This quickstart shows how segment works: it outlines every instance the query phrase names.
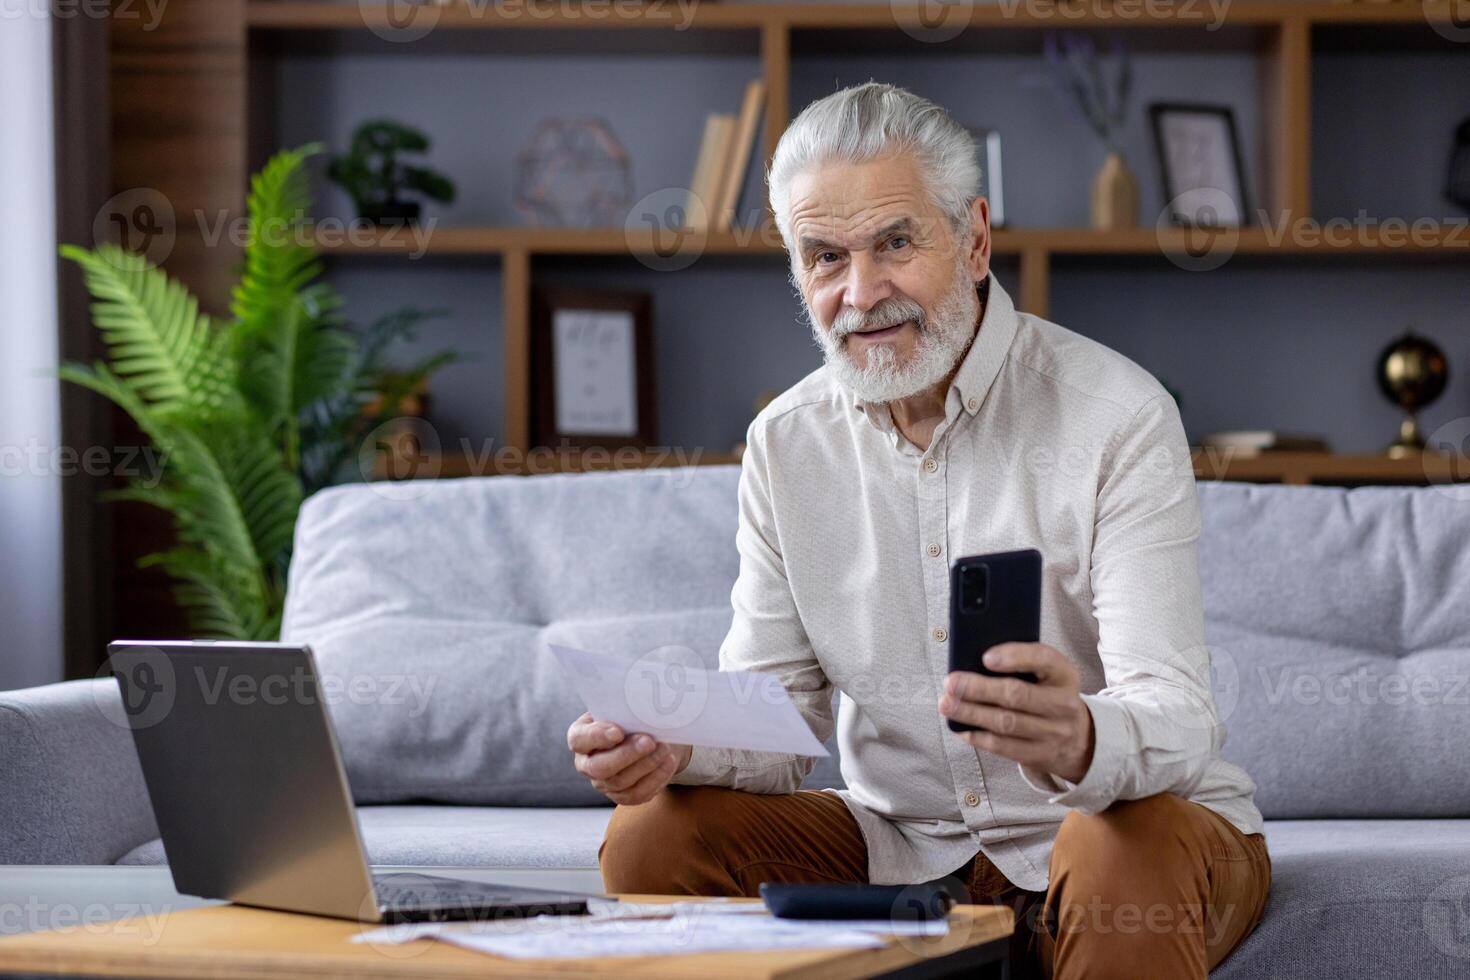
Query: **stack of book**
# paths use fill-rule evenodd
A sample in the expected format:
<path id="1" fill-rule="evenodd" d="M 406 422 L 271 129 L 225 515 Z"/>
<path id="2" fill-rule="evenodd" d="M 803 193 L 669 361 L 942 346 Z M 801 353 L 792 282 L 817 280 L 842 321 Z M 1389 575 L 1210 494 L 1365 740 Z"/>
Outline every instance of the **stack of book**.
<path id="1" fill-rule="evenodd" d="M 757 78 L 747 84 L 738 115 L 712 112 L 706 119 L 697 159 L 689 187 L 689 196 L 685 210 L 686 226 L 694 230 L 727 231 L 732 228 L 737 213 L 744 213 L 742 194 L 751 164 L 756 152 L 756 140 L 765 99 L 765 82 Z"/>

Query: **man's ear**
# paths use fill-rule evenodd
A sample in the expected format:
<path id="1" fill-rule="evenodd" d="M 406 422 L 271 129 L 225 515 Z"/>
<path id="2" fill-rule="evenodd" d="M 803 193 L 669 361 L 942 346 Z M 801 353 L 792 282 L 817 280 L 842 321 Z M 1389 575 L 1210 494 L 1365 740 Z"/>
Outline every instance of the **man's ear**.
<path id="1" fill-rule="evenodd" d="M 988 200 L 982 196 L 977 196 L 971 201 L 967 260 L 974 279 L 977 283 L 985 279 L 989 272 L 992 246 Z"/>

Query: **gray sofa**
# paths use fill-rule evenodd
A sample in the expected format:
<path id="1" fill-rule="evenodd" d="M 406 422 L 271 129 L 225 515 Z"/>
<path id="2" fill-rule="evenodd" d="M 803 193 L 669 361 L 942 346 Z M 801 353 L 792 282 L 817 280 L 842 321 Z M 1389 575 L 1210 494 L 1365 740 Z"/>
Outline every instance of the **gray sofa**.
<path id="1" fill-rule="evenodd" d="M 338 488 L 310 499 L 300 521 L 283 633 L 314 645 L 322 673 L 343 683 L 332 705 L 371 860 L 381 864 L 473 865 L 511 870 L 558 886 L 596 888 L 596 850 L 610 811 L 571 768 L 564 746 L 565 727 L 581 708 L 545 649 L 550 641 L 634 656 L 660 646 L 688 647 L 712 663 L 729 619 L 728 594 L 735 575 L 735 466 L 575 476 L 500 478 Z M 1215 977 L 1470 977 L 1470 499 L 1452 488 L 1338 490 L 1202 483 L 1201 565 L 1217 698 L 1231 732 L 1224 753 L 1255 777 L 1274 864 L 1274 888 L 1263 923 Z M 158 863 L 164 859 L 127 731 L 117 725 L 116 692 L 109 681 L 80 681 L 0 694 L 0 863 Z M 814 771 L 809 786 L 840 781 L 835 762 Z"/>

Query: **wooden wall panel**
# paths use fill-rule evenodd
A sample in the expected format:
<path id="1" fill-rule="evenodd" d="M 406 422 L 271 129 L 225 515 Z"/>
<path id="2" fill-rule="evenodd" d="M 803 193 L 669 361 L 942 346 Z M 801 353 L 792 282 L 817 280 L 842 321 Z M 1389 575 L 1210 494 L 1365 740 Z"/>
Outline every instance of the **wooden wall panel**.
<path id="1" fill-rule="evenodd" d="M 177 0 L 167 3 L 156 26 L 139 17 L 112 17 L 110 55 L 112 174 L 113 193 L 148 187 L 165 196 L 173 208 L 175 244 L 161 262 L 170 275 L 188 285 L 211 313 L 226 314 L 240 249 L 230 234 L 216 234 L 243 217 L 247 183 L 246 114 L 247 58 L 243 0 Z M 116 612 L 110 631 L 117 636 L 158 637 L 186 635 L 188 625 L 171 600 L 168 580 L 159 573 L 138 571 L 135 559 L 170 543 L 170 525 L 162 511 L 128 504 L 112 510 L 114 563 L 113 590 Z M 140 439 L 126 419 L 119 419 L 118 444 Z"/>

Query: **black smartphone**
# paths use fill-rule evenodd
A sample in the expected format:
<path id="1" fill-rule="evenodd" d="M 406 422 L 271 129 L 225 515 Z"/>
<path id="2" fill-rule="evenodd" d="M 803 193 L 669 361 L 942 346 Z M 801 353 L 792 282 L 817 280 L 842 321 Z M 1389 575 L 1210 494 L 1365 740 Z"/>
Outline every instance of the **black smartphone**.
<path id="1" fill-rule="evenodd" d="M 958 559 L 951 567 L 950 604 L 949 669 L 975 672 L 991 676 L 1011 676 L 1034 683 L 1037 676 L 1028 672 L 1007 673 L 993 670 L 983 665 L 982 656 L 990 647 L 1007 642 L 1039 642 L 1041 609 L 1042 556 L 1035 548 Z M 975 731 L 975 726 L 947 719 L 952 731 Z"/>

